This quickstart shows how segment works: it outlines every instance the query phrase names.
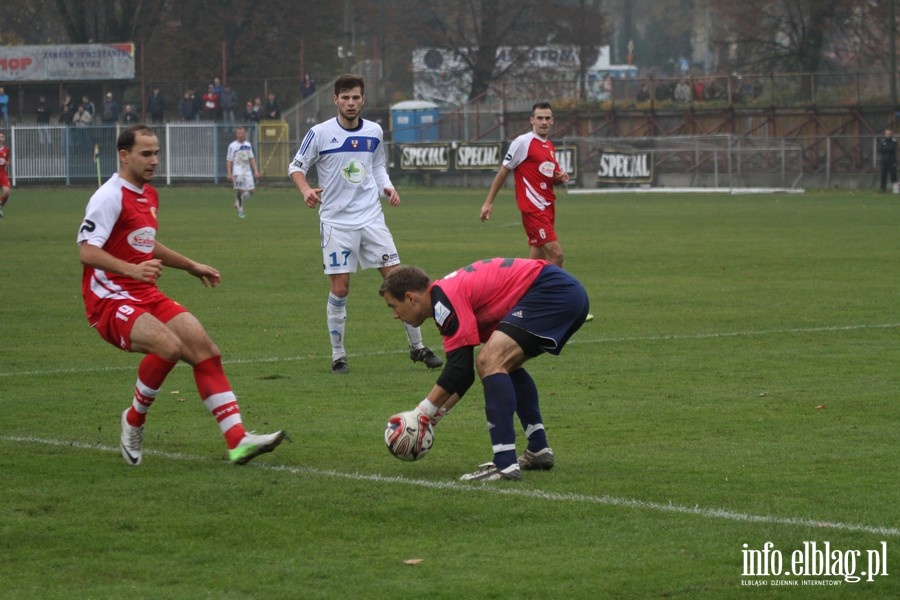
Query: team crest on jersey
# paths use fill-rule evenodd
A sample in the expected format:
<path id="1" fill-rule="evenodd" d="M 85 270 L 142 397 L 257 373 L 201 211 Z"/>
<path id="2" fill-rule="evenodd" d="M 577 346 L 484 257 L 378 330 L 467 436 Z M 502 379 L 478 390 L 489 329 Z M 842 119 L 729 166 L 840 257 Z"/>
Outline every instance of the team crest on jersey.
<path id="1" fill-rule="evenodd" d="M 358 149 L 359 144 L 359 140 L 354 138 L 351 138 L 350 142 L 353 149 Z"/>
<path id="2" fill-rule="evenodd" d="M 360 184 L 365 180 L 366 174 L 365 165 L 359 161 L 355 160 L 350 160 L 345 167 L 340 170 L 344 178 L 350 183 L 356 185 Z"/>

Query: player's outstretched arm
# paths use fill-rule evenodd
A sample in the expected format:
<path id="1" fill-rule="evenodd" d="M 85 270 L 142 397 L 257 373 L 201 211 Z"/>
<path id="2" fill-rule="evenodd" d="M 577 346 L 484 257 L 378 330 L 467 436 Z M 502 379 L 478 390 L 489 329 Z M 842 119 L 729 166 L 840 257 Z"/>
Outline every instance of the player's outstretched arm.
<path id="1" fill-rule="evenodd" d="M 162 261 L 162 265 L 186 271 L 199 279 L 204 286 L 216 287 L 221 280 L 221 276 L 218 270 L 208 265 L 199 263 L 175 251 L 156 241 L 154 247 L 154 257 Z"/>

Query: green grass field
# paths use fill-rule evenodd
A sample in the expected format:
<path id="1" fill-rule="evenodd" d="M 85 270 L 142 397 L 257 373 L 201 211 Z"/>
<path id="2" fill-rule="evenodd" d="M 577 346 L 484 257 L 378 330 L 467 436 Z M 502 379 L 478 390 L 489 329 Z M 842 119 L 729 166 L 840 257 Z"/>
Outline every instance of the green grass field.
<path id="1" fill-rule="evenodd" d="M 777 584 L 792 584 L 791 597 L 900 597 L 900 514 L 897 399 L 900 380 L 900 235 L 899 197 L 863 192 L 809 192 L 803 195 L 694 195 L 560 196 L 557 220 L 568 268 L 586 284 L 597 320 L 584 326 L 560 357 L 542 356 L 528 365 L 541 390 L 544 418 L 558 464 L 551 472 L 526 473 L 523 483 L 462 484 L 457 477 L 491 458 L 478 383 L 436 431 L 435 446 L 425 460 L 404 464 L 387 453 L 381 435 L 388 415 L 415 406 L 438 375 L 408 360 L 403 332 L 377 294 L 378 272 L 360 272 L 353 278 L 347 333 L 351 375 L 331 376 L 317 217 L 290 188 L 261 189 L 238 221 L 228 188 L 161 188 L 160 241 L 222 271 L 222 286 L 210 290 L 182 271 L 167 270 L 160 286 L 198 316 L 219 346 L 249 429 L 287 429 L 292 440 L 242 469 L 226 463 L 224 442 L 198 398 L 189 368 L 175 368 L 149 415 L 143 465 L 130 469 L 118 455 L 118 415 L 129 403 L 139 357 L 116 351 L 89 328 L 83 314 L 76 235 L 90 189 L 15 189 L 0 228 L 0 598 L 666 598 L 727 598 L 766 594 Z M 485 190 L 401 188 L 402 205 L 385 210 L 402 258 L 438 276 L 483 257 L 524 255 L 526 248 L 511 190 L 502 192 L 490 223 L 477 220 Z M 859 582 L 818 574 L 749 577 L 744 571 L 749 553 L 792 574 L 794 551 L 828 546 L 831 572 L 860 574 L 886 548 L 886 564 Z M 426 343 L 440 350 L 440 339 L 430 320 L 422 327 Z"/>

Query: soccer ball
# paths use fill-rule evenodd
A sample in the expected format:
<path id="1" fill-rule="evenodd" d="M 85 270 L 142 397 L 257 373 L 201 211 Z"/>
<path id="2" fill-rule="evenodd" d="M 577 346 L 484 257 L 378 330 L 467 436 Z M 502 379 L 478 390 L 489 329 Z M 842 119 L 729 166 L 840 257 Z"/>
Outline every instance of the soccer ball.
<path id="1" fill-rule="evenodd" d="M 429 451 L 433 444 L 433 427 L 428 416 L 414 411 L 408 411 L 393 415 L 388 420 L 384 434 L 385 443 L 389 451 L 400 460 L 409 461 L 414 461 L 424 457 Z"/>

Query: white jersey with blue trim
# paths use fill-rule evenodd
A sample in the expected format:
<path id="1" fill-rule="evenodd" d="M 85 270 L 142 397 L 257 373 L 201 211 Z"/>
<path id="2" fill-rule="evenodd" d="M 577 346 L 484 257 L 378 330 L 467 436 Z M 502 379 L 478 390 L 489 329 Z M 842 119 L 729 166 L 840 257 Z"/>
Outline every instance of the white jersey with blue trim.
<path id="1" fill-rule="evenodd" d="M 315 165 L 318 177 L 318 187 L 322 188 L 319 214 L 321 222 L 343 229 L 357 229 L 365 227 L 380 215 L 382 211 L 380 198 L 385 187 L 394 188 L 387 173 L 382 127 L 376 123 L 360 118 L 358 127 L 352 130 L 343 129 L 336 117 L 310 128 L 288 169 L 289 178 L 296 171 L 306 176 L 310 168 Z"/>
<path id="2" fill-rule="evenodd" d="M 255 159 L 252 146 L 249 141 L 240 142 L 236 140 L 230 143 L 227 149 L 226 156 L 226 160 L 232 162 L 232 174 L 236 177 L 242 177 L 248 175 L 252 176 L 251 160 Z"/>

